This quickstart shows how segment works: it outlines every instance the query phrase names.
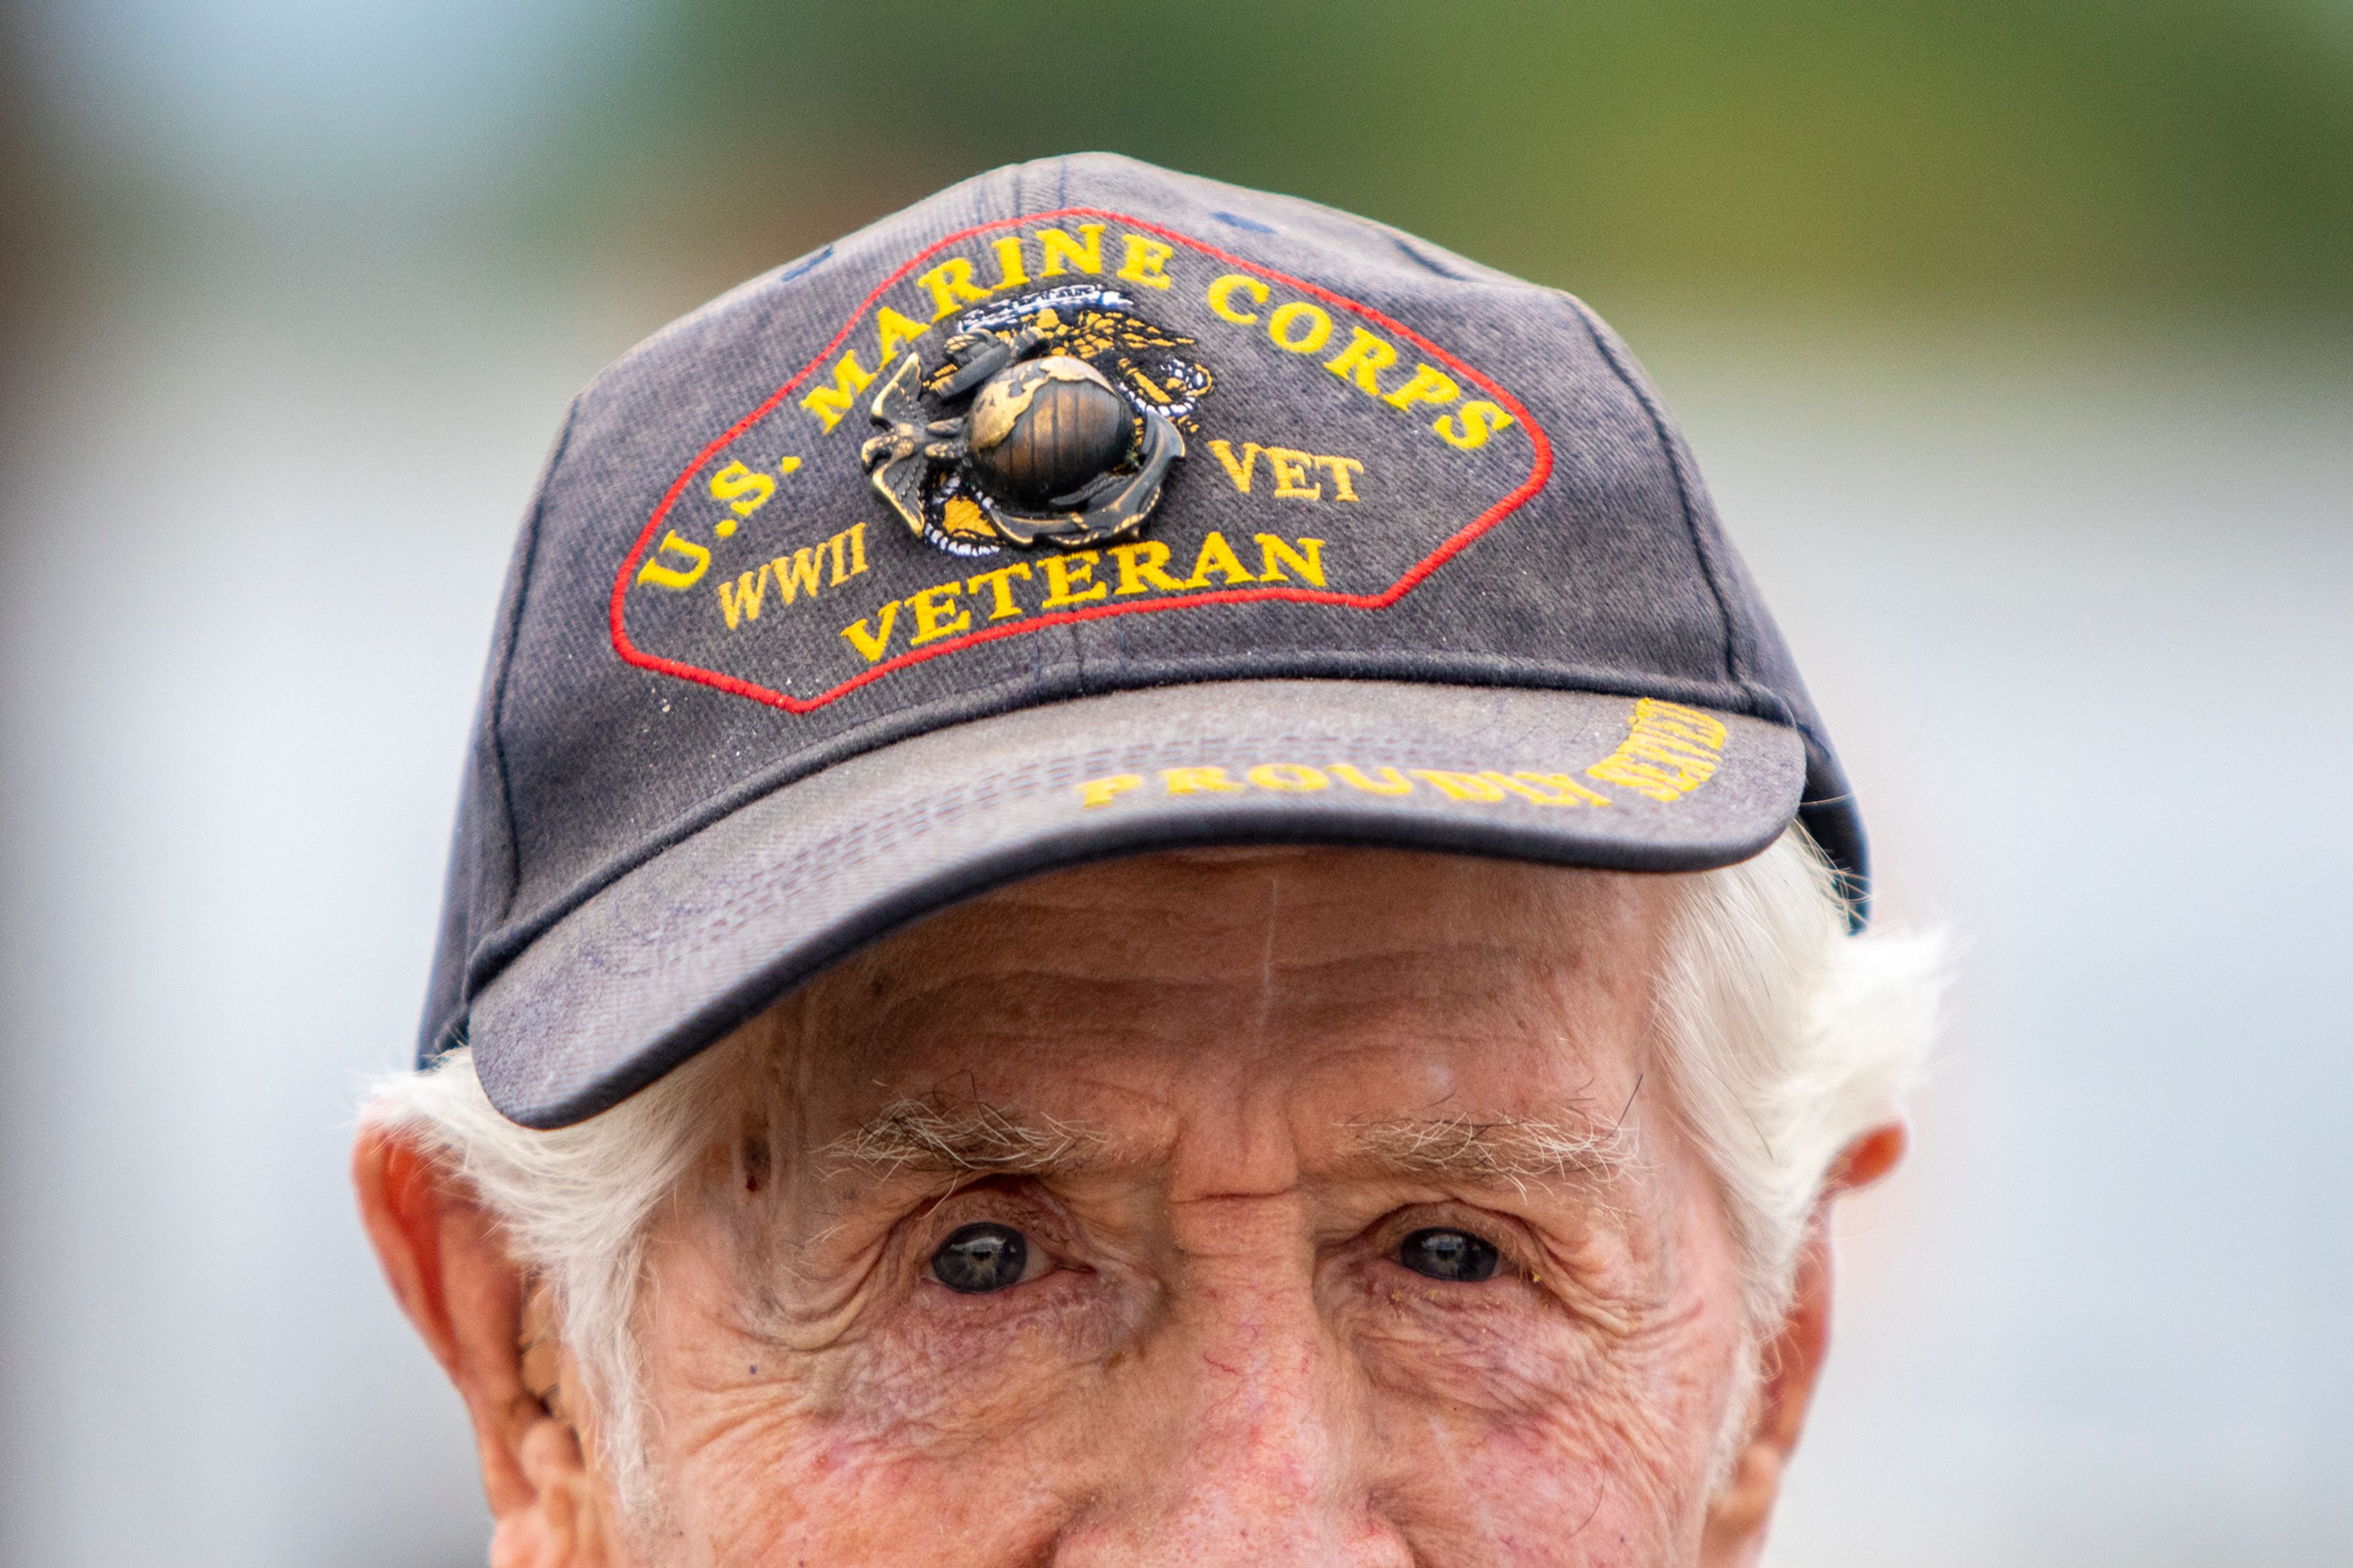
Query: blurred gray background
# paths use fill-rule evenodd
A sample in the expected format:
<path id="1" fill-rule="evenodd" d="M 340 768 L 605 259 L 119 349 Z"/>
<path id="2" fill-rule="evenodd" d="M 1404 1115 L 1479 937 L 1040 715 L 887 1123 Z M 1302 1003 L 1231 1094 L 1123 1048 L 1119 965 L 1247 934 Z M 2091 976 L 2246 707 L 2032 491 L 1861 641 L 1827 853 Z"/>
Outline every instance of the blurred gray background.
<path id="1" fill-rule="evenodd" d="M 511 531 L 565 401 L 598 366 L 704 297 L 958 176 L 1017 156 L 1098 145 L 1351 206 L 1590 299 L 1628 334 L 1683 416 L 1727 521 L 1767 588 L 1865 793 L 1892 921 L 1950 928 L 1964 953 L 1950 1042 L 1918 1102 L 1915 1158 L 1848 1214 L 1840 1341 L 1778 1532 L 1772 1564 L 2341 1564 L 2353 1559 L 2353 1349 L 2344 1313 L 2353 1285 L 2353 6 L 2344 0 L 1761 6 L 1719 0 L 1452 9 L 1397 4 L 891 7 L 405 0 L 48 0 L 10 11 L 0 63 L 0 792 L 10 853 L 0 923 L 0 1561 L 11 1565 L 435 1565 L 480 1562 L 486 1528 L 462 1413 L 380 1289 L 344 1192 L 343 1153 L 359 1086 L 409 1052 L 466 720 Z"/>

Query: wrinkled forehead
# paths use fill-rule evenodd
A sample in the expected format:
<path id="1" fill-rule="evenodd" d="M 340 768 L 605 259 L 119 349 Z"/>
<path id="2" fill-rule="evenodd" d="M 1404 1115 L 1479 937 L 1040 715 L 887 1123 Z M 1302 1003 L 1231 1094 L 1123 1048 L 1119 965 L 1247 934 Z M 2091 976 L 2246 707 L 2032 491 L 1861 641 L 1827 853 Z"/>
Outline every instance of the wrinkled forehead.
<path id="1" fill-rule="evenodd" d="M 1214 1100 L 1340 1126 L 1400 1116 L 1518 1115 L 1546 1119 L 1619 1111 L 1641 1077 L 1672 879 L 1387 850 L 1300 848 L 1167 854 L 1115 860 L 1019 884 L 931 918 L 828 971 L 789 1001 L 776 1021 L 813 1135 L 864 1123 L 895 1101 L 1014 1107 L 1094 1124 L 1174 1128 Z"/>

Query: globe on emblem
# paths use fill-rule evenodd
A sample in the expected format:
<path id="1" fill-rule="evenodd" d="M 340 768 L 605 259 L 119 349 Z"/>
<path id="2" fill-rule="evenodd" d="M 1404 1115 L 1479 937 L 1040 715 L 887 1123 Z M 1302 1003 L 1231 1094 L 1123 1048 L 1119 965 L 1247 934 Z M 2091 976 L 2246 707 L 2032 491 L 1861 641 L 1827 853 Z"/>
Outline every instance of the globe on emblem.
<path id="1" fill-rule="evenodd" d="M 1054 355 L 1014 364 L 988 380 L 975 395 L 969 423 L 969 467 L 981 486 L 998 501 L 1025 510 L 1047 509 L 1127 458 L 1134 441 L 1134 414 L 1125 399 L 1092 367 L 1072 356 Z"/>

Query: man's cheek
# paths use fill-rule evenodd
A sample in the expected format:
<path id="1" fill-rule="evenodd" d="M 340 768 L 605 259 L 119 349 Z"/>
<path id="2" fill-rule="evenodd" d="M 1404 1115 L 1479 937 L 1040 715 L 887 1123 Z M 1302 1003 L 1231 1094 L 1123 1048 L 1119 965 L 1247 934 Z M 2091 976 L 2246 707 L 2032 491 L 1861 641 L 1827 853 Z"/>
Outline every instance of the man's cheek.
<path id="1" fill-rule="evenodd" d="M 929 1521 L 964 1511 L 1008 1502 L 994 1468 L 1022 1455 L 1013 1473 L 1040 1474 L 1073 1410 L 1083 1406 L 1122 1331 L 1124 1316 L 1093 1275 L 1070 1270 L 998 1297 L 962 1297 L 929 1288 L 877 1307 L 820 1351 L 797 1351 L 744 1332 L 704 1336 L 697 1354 L 657 1355 L 651 1367 L 659 1421 L 657 1463 L 673 1493 L 708 1498 L 740 1528 L 761 1535 L 811 1530 L 829 1539 L 873 1514 L 892 1515 L 904 1498 L 928 1499 Z"/>
<path id="2" fill-rule="evenodd" d="M 657 1464 L 667 1521 L 686 1551 L 679 1560 L 743 1564 L 838 1563 L 881 1565 L 959 1560 L 983 1563 L 1032 1562 L 1068 1514 L 1061 1481 L 1085 1470 L 1072 1423 L 1056 1417 L 1070 1408 L 1069 1389 L 1050 1375 L 1021 1379 L 967 1365 L 950 1376 L 940 1354 L 927 1353 L 888 1370 L 871 1366 L 837 1380 L 822 1402 L 780 1383 L 663 1403 L 666 1432 Z M 925 1386 L 926 1378 L 955 1382 L 964 1390 Z"/>
<path id="3" fill-rule="evenodd" d="M 785 1415 L 752 1419 L 716 1434 L 695 1452 L 679 1456 L 663 1489 L 681 1505 L 665 1517 L 681 1562 L 765 1567 L 768 1564 L 853 1563 L 881 1568 L 960 1561 L 986 1564 L 1033 1562 L 1059 1528 L 1064 1506 L 1036 1485 L 1041 1456 L 1025 1443 L 976 1449 L 945 1460 L 834 1423 L 809 1423 Z"/>
<path id="4" fill-rule="evenodd" d="M 1583 1562 L 1566 1547 L 1581 1521 L 1613 1542 L 1680 1537 L 1704 1500 L 1695 1491 L 1694 1426 L 1707 1428 L 1693 1381 L 1679 1374 L 1677 1357 L 1655 1336 L 1613 1336 L 1571 1320 L 1556 1303 L 1511 1303 L 1482 1310 L 1448 1302 L 1442 1289 L 1398 1291 L 1351 1325 L 1350 1339 L 1372 1387 L 1375 1426 L 1384 1446 L 1413 1457 L 1396 1472 L 1407 1476 L 1400 1524 L 1412 1535 L 1460 1523 L 1496 1550 L 1493 1562 Z M 1520 1554 L 1501 1548 L 1516 1541 Z"/>
<path id="5" fill-rule="evenodd" d="M 1625 1383 L 1669 1336 L 1638 1330 L 1651 1311 L 1628 1291 L 1603 1292 L 1589 1284 L 1567 1289 L 1558 1269 L 1548 1281 L 1522 1271 L 1469 1284 L 1432 1280 L 1381 1261 L 1348 1270 L 1325 1291 L 1324 1309 L 1374 1384 L 1397 1398 L 1425 1401 L 1498 1422 L 1525 1421 L 1602 1394 Z"/>
<path id="6" fill-rule="evenodd" d="M 1378 1500 L 1378 1506 L 1421 1562 L 1451 1568 L 1653 1568 L 1688 1561 L 1675 1547 L 1688 1534 L 1680 1505 L 1614 1456 L 1597 1459 L 1597 1428 L 1584 1424 L 1567 1433 L 1538 1423 L 1482 1427 L 1474 1436 L 1424 1406 L 1378 1423 L 1382 1440 L 1412 1463 L 1403 1480 Z"/>
<path id="7" fill-rule="evenodd" d="M 938 1457 L 950 1457 L 973 1447 L 997 1444 L 1023 1427 L 1051 1420 L 1085 1394 L 1132 1326 L 1121 1301 L 1093 1275 L 1071 1269 L 997 1296 L 963 1296 L 930 1286 L 918 1289 L 818 1368 L 819 1415 L 844 1433 Z"/>

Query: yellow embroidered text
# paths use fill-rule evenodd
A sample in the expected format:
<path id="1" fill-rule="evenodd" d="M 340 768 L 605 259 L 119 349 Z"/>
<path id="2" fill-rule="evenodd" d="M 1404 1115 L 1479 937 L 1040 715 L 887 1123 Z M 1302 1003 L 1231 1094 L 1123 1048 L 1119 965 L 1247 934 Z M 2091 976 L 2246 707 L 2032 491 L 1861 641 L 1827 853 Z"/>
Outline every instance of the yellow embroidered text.
<path id="1" fill-rule="evenodd" d="M 1327 499 L 1353 503 L 1358 500 L 1353 479 L 1364 473 L 1363 462 L 1350 458 L 1313 454 L 1295 449 L 1263 447 L 1254 442 L 1246 442 L 1239 458 L 1227 439 L 1215 439 L 1207 443 L 1240 494 L 1251 495 L 1253 483 L 1261 479 L 1260 462 L 1265 459 L 1265 471 L 1259 493 L 1277 498 L 1318 501 Z"/>
<path id="2" fill-rule="evenodd" d="M 1659 801 L 1672 803 L 1712 778 L 1728 735 L 1724 722 L 1700 710 L 1651 699 L 1641 699 L 1628 720 L 1629 734 L 1609 755 L 1586 769 L 1587 776 L 1602 782 L 1618 784 Z"/>
<path id="3" fill-rule="evenodd" d="M 1419 419 L 1439 410 L 1427 427 L 1456 449 L 1473 450 L 1516 422 L 1499 403 L 1480 399 L 1459 403 L 1463 390 L 1454 377 L 1436 366 L 1417 361 L 1408 372 L 1397 345 L 1366 327 L 1348 321 L 1346 341 L 1326 358 L 1341 324 L 1320 304 L 1296 300 L 1270 305 L 1274 294 L 1266 282 L 1246 274 L 1228 273 L 1209 282 L 1203 300 L 1212 312 L 1235 326 L 1259 328 L 1274 345 L 1300 355 L 1315 355 L 1322 368 L 1360 395 Z"/>
<path id="4" fill-rule="evenodd" d="M 840 631 L 840 635 L 869 665 L 881 660 L 902 630 L 911 649 L 970 631 L 977 616 L 994 623 L 1087 605 L 1115 597 L 1157 596 L 1270 584 L 1325 587 L 1324 539 L 1259 533 L 1250 540 L 1255 559 L 1214 530 L 1198 545 L 1187 574 L 1178 576 L 1169 543 L 1147 541 L 1051 555 L 939 584 L 893 602 Z M 733 617 L 744 615 L 739 597 Z"/>
<path id="5" fill-rule="evenodd" d="M 1305 794 L 1331 791 L 1388 797 L 1409 796 L 1424 790 L 1448 800 L 1482 805 L 1518 804 L 1570 808 L 1608 807 L 1611 799 L 1565 773 L 1535 771 L 1405 769 L 1381 764 L 1369 772 L 1351 763 L 1329 762 L 1319 766 L 1295 762 L 1271 762 L 1233 770 L 1224 765 L 1188 765 L 1161 769 L 1151 782 L 1139 773 L 1124 773 L 1087 780 L 1076 786 L 1082 808 L 1104 807 L 1155 783 L 1163 798 L 1253 793 Z"/>
<path id="6" fill-rule="evenodd" d="M 773 585 L 777 603 L 786 606 L 802 598 L 815 598 L 822 586 L 837 587 L 868 569 L 863 540 L 863 521 L 815 545 L 778 556 L 717 586 L 715 595 L 728 631 L 759 618 Z M 823 580 L 828 563 L 831 568 L 829 580 Z"/>

